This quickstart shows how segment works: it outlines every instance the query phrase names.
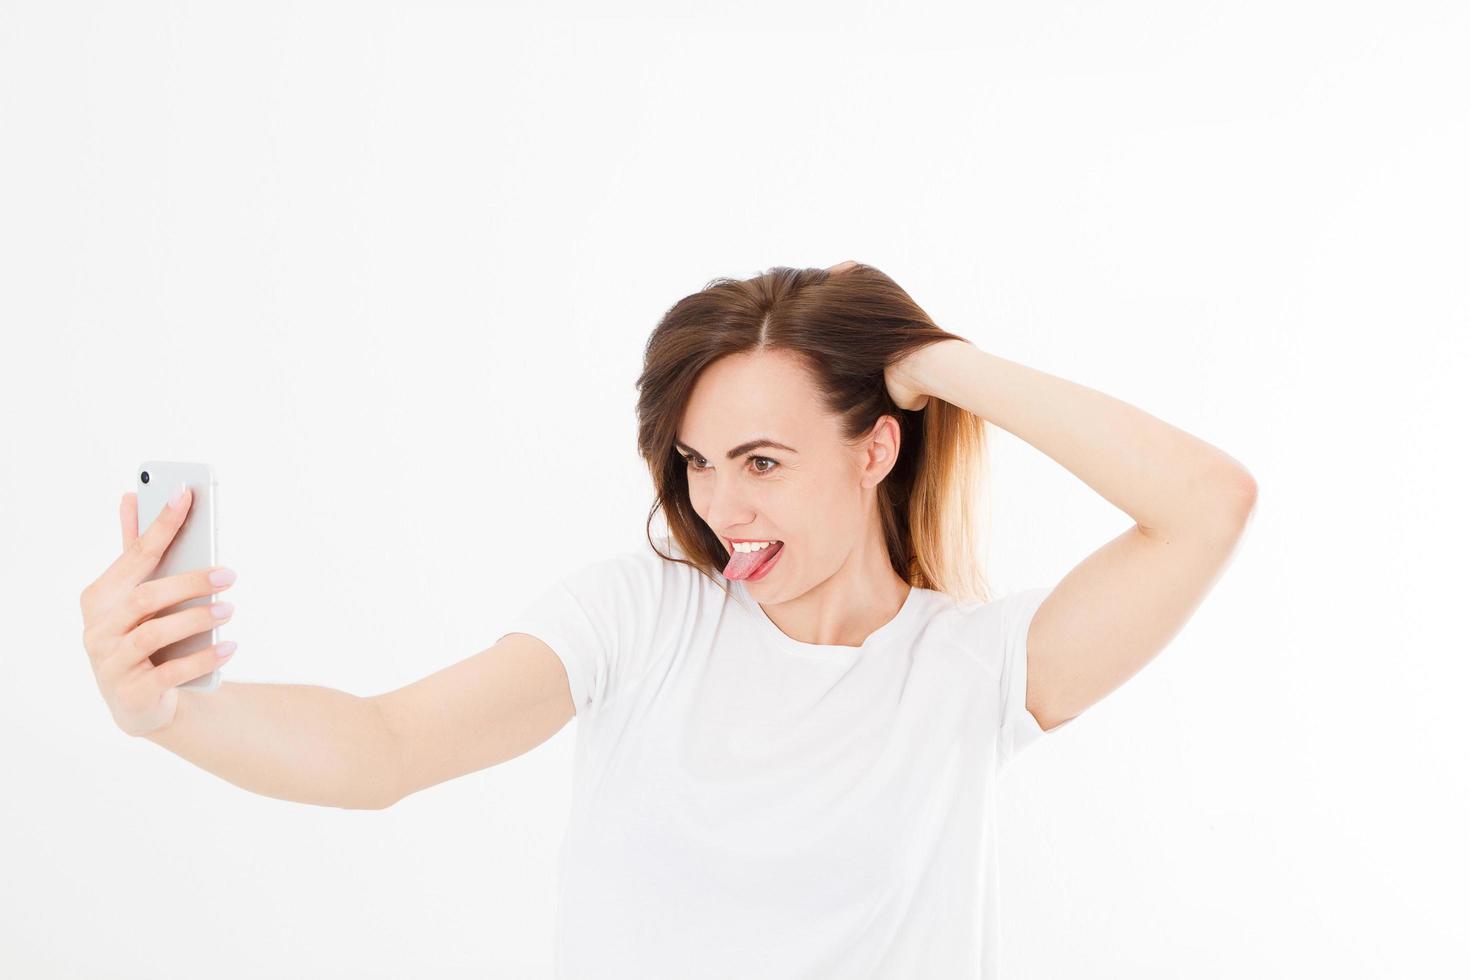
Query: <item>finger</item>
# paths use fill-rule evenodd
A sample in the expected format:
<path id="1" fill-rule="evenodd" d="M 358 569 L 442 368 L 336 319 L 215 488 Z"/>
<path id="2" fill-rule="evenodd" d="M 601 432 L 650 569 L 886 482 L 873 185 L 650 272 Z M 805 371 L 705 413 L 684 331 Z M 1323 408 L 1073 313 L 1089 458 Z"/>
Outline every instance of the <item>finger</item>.
<path id="1" fill-rule="evenodd" d="M 235 641 L 224 641 L 182 657 L 172 659 L 151 669 L 150 677 L 160 695 L 169 688 L 210 673 L 229 660 L 236 646 Z"/>
<path id="2" fill-rule="evenodd" d="M 219 566 L 189 572 L 183 572 L 142 583 L 105 612 L 97 625 L 97 630 L 115 636 L 123 636 L 166 609 L 202 596 L 219 594 L 235 584 L 234 570 Z M 216 583 L 212 576 L 218 576 L 220 580 Z"/>
<path id="3" fill-rule="evenodd" d="M 117 653 L 124 668 L 141 663 L 163 648 L 186 638 L 207 632 L 228 622 L 234 610 L 233 604 L 220 602 L 199 606 L 194 606 L 162 617 L 147 620 L 127 634 L 120 645 Z"/>
<path id="4" fill-rule="evenodd" d="M 192 493 L 187 487 L 177 506 L 167 504 L 141 536 L 134 535 L 122 552 L 101 575 L 95 584 L 96 594 L 103 608 L 109 608 L 153 571 L 184 521 L 192 502 Z M 132 529 L 136 529 L 136 496 L 120 505 L 132 515 L 131 520 L 124 518 L 124 537 Z"/>
<path id="5" fill-rule="evenodd" d="M 236 577 L 234 571 L 218 565 L 209 568 L 194 570 L 144 582 L 135 587 L 124 599 L 113 604 L 101 617 L 98 628 L 103 633 L 120 636 L 130 632 L 162 610 L 198 597 L 220 593 L 232 587 Z M 216 582 L 212 576 L 218 577 L 221 581 Z"/>
<path id="6" fill-rule="evenodd" d="M 91 620 L 101 611 L 115 604 L 121 593 L 116 583 L 132 543 L 137 539 L 137 493 L 125 493 L 121 498 L 118 511 L 123 547 L 122 552 L 109 566 L 83 593 L 82 604 L 84 618 Z"/>
<path id="7" fill-rule="evenodd" d="M 119 511 L 122 533 L 122 540 L 124 551 L 138 537 L 137 520 L 137 494 L 130 492 L 123 495 Z"/>
<path id="8" fill-rule="evenodd" d="M 834 274 L 846 271 L 859 264 L 853 260 L 848 260 L 828 268 L 827 272 Z"/>

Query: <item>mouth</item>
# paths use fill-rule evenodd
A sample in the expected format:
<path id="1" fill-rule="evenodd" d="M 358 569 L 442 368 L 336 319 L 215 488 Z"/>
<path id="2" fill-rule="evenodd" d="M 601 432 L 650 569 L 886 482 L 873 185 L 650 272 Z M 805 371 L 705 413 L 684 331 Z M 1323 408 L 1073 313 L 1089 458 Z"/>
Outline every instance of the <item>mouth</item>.
<path id="1" fill-rule="evenodd" d="M 777 558 L 784 550 L 784 541 L 776 541 L 771 545 L 756 552 L 738 552 L 733 549 L 733 543 L 727 540 L 727 545 L 731 551 L 731 557 L 723 572 L 726 578 L 732 580 L 751 580 L 763 577 Z"/>

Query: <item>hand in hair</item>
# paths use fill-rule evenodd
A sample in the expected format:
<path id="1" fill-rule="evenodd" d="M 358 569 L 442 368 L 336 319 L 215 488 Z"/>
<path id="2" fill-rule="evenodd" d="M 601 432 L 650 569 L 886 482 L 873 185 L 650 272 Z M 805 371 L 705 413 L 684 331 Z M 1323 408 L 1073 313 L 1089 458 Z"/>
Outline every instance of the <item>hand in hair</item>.
<path id="1" fill-rule="evenodd" d="M 925 409 L 930 397 L 924 390 L 923 383 L 917 374 L 916 356 L 922 353 L 926 348 L 919 348 L 891 363 L 885 369 L 885 382 L 890 397 L 900 409 L 912 411 Z"/>

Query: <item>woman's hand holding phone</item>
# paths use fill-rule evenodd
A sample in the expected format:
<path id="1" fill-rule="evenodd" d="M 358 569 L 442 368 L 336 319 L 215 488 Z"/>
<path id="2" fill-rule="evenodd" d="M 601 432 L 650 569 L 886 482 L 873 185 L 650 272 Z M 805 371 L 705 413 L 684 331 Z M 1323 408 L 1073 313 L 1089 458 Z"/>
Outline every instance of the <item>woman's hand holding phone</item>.
<path id="1" fill-rule="evenodd" d="M 120 510 L 124 551 L 104 572 L 81 592 L 80 601 L 84 628 L 83 641 L 101 693 L 117 725 L 127 734 L 141 736 L 170 725 L 177 711 L 178 684 L 211 673 L 232 654 L 236 643 L 228 640 L 155 666 L 149 659 L 157 650 L 181 639 L 210 630 L 229 619 L 233 605 L 214 601 L 153 619 L 160 610 L 189 599 L 222 591 L 234 583 L 234 572 L 225 568 L 201 569 L 147 581 L 187 517 L 193 497 L 187 489 L 177 503 L 171 502 L 140 537 L 136 494 L 125 493 Z"/>

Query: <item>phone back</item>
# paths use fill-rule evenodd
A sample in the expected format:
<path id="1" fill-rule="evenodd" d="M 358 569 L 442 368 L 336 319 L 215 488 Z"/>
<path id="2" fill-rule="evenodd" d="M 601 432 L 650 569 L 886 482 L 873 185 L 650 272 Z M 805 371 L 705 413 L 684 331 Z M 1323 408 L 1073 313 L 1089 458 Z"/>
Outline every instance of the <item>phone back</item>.
<path id="1" fill-rule="evenodd" d="M 204 569 L 217 564 L 217 535 L 216 512 L 217 482 L 212 465 L 205 463 L 151 460 L 138 465 L 137 477 L 138 528 L 141 536 L 162 512 L 175 488 L 182 482 L 192 491 L 193 499 L 188 515 L 148 580 L 154 580 L 189 571 Z M 217 627 L 194 634 L 160 648 L 149 659 L 155 665 L 207 648 L 217 642 Z M 152 618 L 160 618 L 190 607 L 211 604 L 215 597 L 210 594 L 192 598 L 159 610 Z M 219 670 L 177 685 L 187 689 L 213 691 L 219 686 Z"/>

